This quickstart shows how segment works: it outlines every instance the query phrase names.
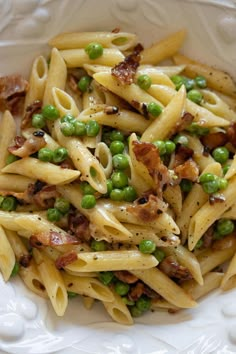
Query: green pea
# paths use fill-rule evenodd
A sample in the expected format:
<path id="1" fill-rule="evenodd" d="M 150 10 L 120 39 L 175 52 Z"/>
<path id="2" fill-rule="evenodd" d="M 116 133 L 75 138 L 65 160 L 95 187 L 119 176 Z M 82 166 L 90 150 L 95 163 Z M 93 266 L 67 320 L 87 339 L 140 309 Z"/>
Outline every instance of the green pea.
<path id="1" fill-rule="evenodd" d="M 235 227 L 233 221 L 229 219 L 227 219 L 221 218 L 223 219 L 219 219 L 216 224 L 216 229 L 217 233 L 221 236 L 224 236 L 229 234 L 233 232 Z"/>
<path id="2" fill-rule="evenodd" d="M 19 273 L 20 267 L 19 263 L 16 261 L 13 268 L 10 276 L 13 277 L 17 275 Z"/>
<path id="3" fill-rule="evenodd" d="M 223 164 L 228 161 L 229 156 L 229 152 L 227 148 L 225 147 L 218 147 L 213 150 L 212 155 L 215 160 L 216 161 L 222 164 Z"/>
<path id="4" fill-rule="evenodd" d="M 123 282 L 118 280 L 115 285 L 115 292 L 121 296 L 122 296 L 126 295 L 129 291 L 130 287 L 129 284 Z"/>
<path id="5" fill-rule="evenodd" d="M 54 208 L 58 209 L 62 214 L 65 214 L 69 212 L 70 206 L 70 202 L 66 199 L 62 197 L 58 197 L 58 199 L 57 197 L 54 204 Z"/>
<path id="6" fill-rule="evenodd" d="M 195 81 L 194 80 L 189 78 L 183 77 L 183 82 L 185 86 L 187 92 L 188 91 L 189 91 L 193 89 L 195 85 Z"/>
<path id="7" fill-rule="evenodd" d="M 63 135 L 69 137 L 67 136 L 72 136 L 75 132 L 75 127 L 73 123 L 68 121 L 64 121 L 62 124 L 61 122 L 60 129 Z"/>
<path id="8" fill-rule="evenodd" d="M 41 114 L 34 114 L 32 117 L 32 121 L 31 123 L 33 127 L 37 129 L 41 129 L 45 127 L 46 122 L 44 116 Z"/>
<path id="9" fill-rule="evenodd" d="M 201 248 L 203 245 L 203 240 L 201 239 L 199 239 L 194 248 L 197 249 Z"/>
<path id="10" fill-rule="evenodd" d="M 197 104 L 200 104 L 203 98 L 202 93 L 197 90 L 194 89 L 190 90 L 187 94 L 187 98 L 193 102 Z"/>
<path id="11" fill-rule="evenodd" d="M 85 52 L 88 54 L 89 58 L 93 60 L 98 58 L 102 56 L 103 54 L 103 47 L 100 43 L 92 42 L 85 47 Z"/>
<path id="12" fill-rule="evenodd" d="M 135 304 L 136 303 L 128 298 L 129 297 L 123 296 L 122 298 L 122 302 L 123 301 L 125 305 L 130 306 L 134 306 Z"/>
<path id="13" fill-rule="evenodd" d="M 100 272 L 99 275 L 99 279 L 104 285 L 108 285 L 113 281 L 114 277 L 114 273 L 110 271 L 103 271 L 105 272 Z"/>
<path id="14" fill-rule="evenodd" d="M 185 135 L 179 134 L 175 136 L 173 140 L 176 145 L 179 144 L 184 146 L 188 146 L 189 141 L 187 137 Z"/>
<path id="15" fill-rule="evenodd" d="M 154 141 L 153 143 L 157 148 L 161 157 L 162 156 L 166 153 L 166 147 L 165 142 L 161 140 L 156 140 L 158 141 Z"/>
<path id="16" fill-rule="evenodd" d="M 171 154 L 175 151 L 176 147 L 175 143 L 173 141 L 169 140 L 165 141 L 165 146 L 166 154 Z"/>
<path id="17" fill-rule="evenodd" d="M 158 248 L 157 247 L 153 253 L 153 256 L 159 261 L 157 262 L 162 262 L 163 260 L 166 256 L 165 252 Z"/>
<path id="18" fill-rule="evenodd" d="M 230 167 L 230 165 L 225 165 L 222 170 L 224 175 L 227 173 Z"/>
<path id="19" fill-rule="evenodd" d="M 65 123 L 64 122 L 75 124 L 74 123 L 76 120 L 74 116 L 70 114 L 67 114 L 63 116 L 60 120 L 61 123 Z"/>
<path id="20" fill-rule="evenodd" d="M 215 175 L 211 173 L 205 173 L 201 175 L 199 179 L 199 182 L 202 183 L 214 181 L 218 179 L 218 176 Z"/>
<path id="21" fill-rule="evenodd" d="M 170 78 L 175 85 L 176 89 L 177 90 L 181 89 L 180 88 L 184 83 L 184 78 L 182 76 L 178 75 L 175 75 L 171 77 Z"/>
<path id="22" fill-rule="evenodd" d="M 118 140 L 115 140 L 111 142 L 110 147 L 111 154 L 114 155 L 118 154 L 123 152 L 125 146 L 123 142 Z"/>
<path id="23" fill-rule="evenodd" d="M 139 248 L 140 252 L 147 254 L 153 253 L 156 249 L 156 244 L 151 240 L 142 240 L 139 245 Z"/>
<path id="24" fill-rule="evenodd" d="M 140 75 L 137 80 L 137 83 L 140 88 L 144 90 L 148 90 L 151 86 L 152 85 L 152 81 L 150 77 L 151 76 L 149 76 L 145 74 L 141 75 Z"/>
<path id="25" fill-rule="evenodd" d="M 112 161 L 113 167 L 116 169 L 122 170 L 126 169 L 129 165 L 129 162 L 127 157 L 123 154 L 117 154 L 113 156 Z"/>
<path id="26" fill-rule="evenodd" d="M 45 119 L 53 121 L 57 119 L 60 115 L 58 109 L 54 106 L 49 104 L 49 105 L 44 106 L 42 110 L 42 114 Z"/>
<path id="27" fill-rule="evenodd" d="M 187 179 L 182 179 L 180 183 L 180 186 L 182 191 L 187 193 L 191 191 L 189 190 L 191 190 L 193 185 L 192 181 L 191 181 Z"/>
<path id="28" fill-rule="evenodd" d="M 124 139 L 124 135 L 121 131 L 117 130 L 113 130 L 109 135 L 110 140 L 113 141 L 119 141 L 123 142 L 125 138 Z"/>
<path id="29" fill-rule="evenodd" d="M 92 79 L 90 76 L 85 76 L 81 77 L 81 78 L 78 83 L 78 87 L 81 92 L 85 92 L 89 90 L 88 89 Z"/>
<path id="30" fill-rule="evenodd" d="M 85 123 L 82 122 L 77 120 L 77 121 L 74 122 L 74 132 L 73 134 L 77 136 L 85 136 L 86 134 L 86 127 Z"/>
<path id="31" fill-rule="evenodd" d="M 62 215 L 60 211 L 58 209 L 54 208 L 49 208 L 47 211 L 47 219 L 52 222 L 57 222 L 61 219 Z"/>
<path id="32" fill-rule="evenodd" d="M 199 88 L 203 88 L 202 89 L 207 87 L 207 81 L 205 77 L 203 76 L 199 76 L 201 75 L 197 76 L 196 76 L 194 80 L 196 84 Z"/>
<path id="33" fill-rule="evenodd" d="M 213 181 L 202 183 L 202 187 L 205 193 L 210 194 L 216 193 L 217 192 L 219 187 L 218 184 L 218 180 L 213 180 Z"/>
<path id="34" fill-rule="evenodd" d="M 81 201 L 81 207 L 85 209 L 90 209 L 94 207 L 95 207 L 96 203 L 96 198 L 92 195 L 88 194 L 90 195 L 84 195 Z"/>
<path id="35" fill-rule="evenodd" d="M 104 197 L 109 197 L 110 194 L 113 188 L 113 185 L 111 179 L 108 179 L 106 182 L 107 187 L 107 191 L 104 195 Z"/>
<path id="36" fill-rule="evenodd" d="M 142 295 L 136 302 L 136 307 L 143 312 L 148 311 L 150 309 L 151 305 L 151 299 L 144 295 Z"/>
<path id="37" fill-rule="evenodd" d="M 19 157 L 12 154 L 10 154 L 7 156 L 6 163 L 8 165 L 18 160 L 19 158 Z"/>
<path id="38" fill-rule="evenodd" d="M 62 147 L 60 147 L 56 149 L 53 152 L 53 162 L 56 163 L 60 163 L 65 160 L 68 156 L 68 152 L 66 148 Z"/>
<path id="39" fill-rule="evenodd" d="M 223 190 L 227 188 L 228 184 L 228 181 L 224 178 L 218 178 L 218 188 L 219 190 Z"/>
<path id="40" fill-rule="evenodd" d="M 148 113 L 149 113 L 154 117 L 158 117 L 162 112 L 162 107 L 158 105 L 158 104 L 154 102 L 150 102 L 149 104 L 148 102 L 147 109 Z"/>
<path id="41" fill-rule="evenodd" d="M 107 249 L 107 245 L 105 241 L 101 240 L 103 241 L 98 241 L 94 239 L 91 242 L 91 247 L 92 251 L 97 251 L 95 252 L 104 251 Z"/>
<path id="42" fill-rule="evenodd" d="M 67 294 L 68 298 L 74 298 L 78 296 L 78 294 L 74 292 L 67 291 Z"/>
<path id="43" fill-rule="evenodd" d="M 192 134 L 198 135 L 199 136 L 203 136 L 209 134 L 209 128 L 200 126 L 197 124 L 199 123 L 193 122 L 191 124 L 186 130 Z"/>
<path id="44" fill-rule="evenodd" d="M 131 306 L 130 309 L 129 308 L 132 317 L 140 317 L 143 313 L 144 312 L 136 307 L 138 306 Z"/>
<path id="45" fill-rule="evenodd" d="M 91 120 L 86 123 L 86 132 L 87 136 L 92 137 L 93 137 L 97 136 L 100 130 L 100 127 L 96 120 Z"/>
<path id="46" fill-rule="evenodd" d="M 4 197 L 0 195 L 0 207 L 1 207 L 3 200 L 4 202 Z"/>
<path id="47" fill-rule="evenodd" d="M 51 162 L 53 159 L 53 151 L 51 149 L 44 147 L 46 148 L 41 148 L 38 152 L 38 159 L 44 162 Z"/>
<path id="48" fill-rule="evenodd" d="M 80 184 L 80 188 L 82 191 L 83 195 L 93 195 L 96 191 L 88 182 L 84 181 L 83 180 Z"/>
<path id="49" fill-rule="evenodd" d="M 122 171 L 117 171 L 113 173 L 111 177 L 112 183 L 114 188 L 123 188 L 127 186 L 128 184 L 128 176 Z"/>
<path id="50" fill-rule="evenodd" d="M 5 211 L 12 211 L 16 210 L 17 204 L 17 199 L 15 197 L 11 196 L 6 196 L 8 197 L 5 197 L 1 204 L 1 208 Z"/>
<path id="51" fill-rule="evenodd" d="M 110 195 L 111 200 L 117 201 L 121 201 L 124 200 L 124 191 L 122 189 L 114 188 L 116 189 L 112 189 L 112 192 L 111 190 L 109 197 Z"/>
<path id="52" fill-rule="evenodd" d="M 128 186 L 123 189 L 124 196 L 124 200 L 128 202 L 133 202 L 137 197 L 137 193 L 134 187 L 130 186 Z"/>

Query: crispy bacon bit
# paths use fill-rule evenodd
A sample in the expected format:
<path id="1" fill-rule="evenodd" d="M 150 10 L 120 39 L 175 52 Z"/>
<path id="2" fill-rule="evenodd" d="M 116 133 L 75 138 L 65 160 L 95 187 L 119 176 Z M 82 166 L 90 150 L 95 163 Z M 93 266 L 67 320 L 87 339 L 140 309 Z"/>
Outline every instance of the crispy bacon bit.
<path id="1" fill-rule="evenodd" d="M 52 185 L 45 185 L 47 186 L 43 186 L 41 190 L 34 194 L 33 193 L 32 199 L 33 203 L 34 203 L 40 207 L 47 208 L 47 209 L 53 206 L 54 204 L 55 199 L 59 196 L 59 193 L 57 191 L 56 186 Z"/>
<path id="2" fill-rule="evenodd" d="M 25 268 L 29 267 L 31 259 L 32 259 L 32 255 L 30 254 L 25 254 L 27 255 L 22 255 L 19 260 L 19 264 L 23 267 Z"/>
<path id="3" fill-rule="evenodd" d="M 66 253 L 61 256 L 60 256 L 56 259 L 55 264 L 58 269 L 61 269 L 70 264 L 76 261 L 77 259 L 77 253 L 75 251 L 71 251 L 67 253 Z"/>
<path id="4" fill-rule="evenodd" d="M 68 85 L 71 90 L 76 93 L 80 93 L 79 89 L 78 88 L 78 84 L 77 86 L 78 81 L 76 77 L 72 74 L 68 74 L 68 80 L 67 78 Z"/>
<path id="5" fill-rule="evenodd" d="M 108 115 L 117 114 L 119 111 L 119 107 L 115 106 L 106 106 L 104 109 L 104 113 Z"/>
<path id="6" fill-rule="evenodd" d="M 24 140 L 24 144 L 19 147 L 18 141 L 15 145 L 8 148 L 8 151 L 12 154 L 16 156 L 23 157 L 21 158 L 26 157 L 36 152 L 46 145 L 46 141 L 45 141 L 44 137 L 39 137 L 32 134 L 28 139 Z M 15 141 L 16 143 L 16 138 Z"/>
<path id="7" fill-rule="evenodd" d="M 187 268 L 179 264 L 175 257 L 171 255 L 172 256 L 167 256 L 159 265 L 159 269 L 171 278 L 173 278 L 178 279 L 184 281 L 193 279 L 191 274 Z"/>
<path id="8" fill-rule="evenodd" d="M 153 299 L 161 299 L 161 296 L 142 282 L 138 281 L 135 285 L 131 287 L 131 289 L 128 294 L 128 298 L 132 301 L 137 301 L 143 294 Z"/>
<path id="9" fill-rule="evenodd" d="M 44 246 L 58 246 L 72 244 L 78 244 L 79 240 L 75 237 L 69 234 L 52 231 L 48 232 L 42 232 L 35 234 L 30 237 L 30 241 L 31 240 L 37 244 L 35 245 Z M 33 244 L 31 242 L 31 244 L 33 248 Z"/>
<path id="10" fill-rule="evenodd" d="M 118 64 L 113 68 L 112 68 L 111 72 L 114 77 L 116 77 L 119 82 L 124 85 L 129 85 L 133 82 L 134 76 L 139 65 L 140 59 L 141 59 L 140 54 L 140 53 L 143 49 L 142 45 L 141 44 L 137 44 L 134 49 L 133 53 L 126 57 L 122 62 Z"/>
<path id="11" fill-rule="evenodd" d="M 222 194 L 216 193 L 218 194 L 213 194 L 209 196 L 209 203 L 210 205 L 214 205 L 216 203 L 223 203 L 226 199 L 224 195 Z"/>
<path id="12" fill-rule="evenodd" d="M 199 169 L 195 161 L 191 159 L 188 159 L 186 162 L 181 165 L 177 166 L 174 170 L 179 179 L 187 179 L 194 182 L 197 181 L 199 174 Z"/>
<path id="13" fill-rule="evenodd" d="M 173 166 L 173 168 L 177 167 L 177 166 L 181 165 L 185 162 L 190 158 L 193 156 L 194 151 L 190 148 L 181 145 L 177 145 L 176 150 Z"/>
<path id="14" fill-rule="evenodd" d="M 63 161 L 60 165 L 61 168 L 64 169 L 75 169 L 75 168 L 72 161 L 69 159 L 67 159 Z"/>
<path id="15" fill-rule="evenodd" d="M 120 28 L 117 27 L 113 29 L 112 32 L 113 33 L 119 33 L 120 32 Z"/>
<path id="16" fill-rule="evenodd" d="M 39 113 L 41 110 L 42 106 L 42 102 L 38 100 L 35 100 L 34 102 L 26 107 L 26 112 L 22 120 L 21 125 L 21 129 L 25 129 L 28 126 L 31 121 L 33 114 Z"/>
<path id="17" fill-rule="evenodd" d="M 23 101 L 23 99 L 29 87 L 28 83 L 21 75 L 17 74 L 13 74 L 13 75 L 6 76 L 4 77 L 0 77 L 0 110 L 3 111 L 7 109 L 11 111 L 12 114 L 18 114 L 21 112 Z"/>
<path id="18" fill-rule="evenodd" d="M 191 113 L 187 112 L 185 112 L 182 117 L 181 117 L 179 122 L 177 122 L 175 126 L 171 132 L 170 136 L 171 136 L 177 133 L 186 129 L 192 122 L 194 118 L 194 117 Z"/>
<path id="19" fill-rule="evenodd" d="M 208 248 L 211 247 L 214 240 L 213 238 L 214 236 L 214 229 L 212 225 L 204 234 L 203 237 L 203 246 L 204 248 Z"/>
<path id="20" fill-rule="evenodd" d="M 89 226 L 89 221 L 85 216 L 81 214 L 77 211 L 73 212 L 75 213 L 70 213 L 68 217 L 68 227 L 70 234 L 75 235 L 77 238 L 78 239 L 82 241 L 89 241 L 91 237 Z"/>
<path id="21" fill-rule="evenodd" d="M 45 246 L 41 243 L 43 242 L 40 242 L 36 236 L 32 235 L 31 237 L 30 235 L 29 241 L 29 245 L 33 248 L 41 249 Z"/>
<path id="22" fill-rule="evenodd" d="M 160 211 L 162 212 L 167 210 L 168 205 L 159 198 L 158 197 L 151 194 L 146 198 L 141 198 L 135 201 L 132 206 L 128 207 L 127 210 L 138 218 L 145 222 L 150 222 L 154 220 L 158 217 Z M 143 203 L 144 199 L 146 201 Z"/>
<path id="23" fill-rule="evenodd" d="M 168 184 L 172 181 L 167 167 L 163 163 L 161 159 L 157 148 L 153 144 L 144 142 L 133 141 L 133 150 L 137 160 L 145 165 L 156 186 L 156 192 L 159 197 L 162 197 L 162 192 L 164 184 Z"/>
<path id="24" fill-rule="evenodd" d="M 236 122 L 233 123 L 228 127 L 226 132 L 227 136 L 227 140 L 235 147 L 236 147 Z"/>
<path id="25" fill-rule="evenodd" d="M 216 132 L 218 133 L 211 133 L 201 137 L 201 141 L 207 151 L 210 151 L 217 147 L 225 145 L 227 141 L 227 136 L 225 133 L 221 132 Z"/>
<path id="26" fill-rule="evenodd" d="M 216 250 L 220 250 L 232 248 L 235 248 L 236 242 L 236 232 L 234 232 L 230 234 L 221 239 L 214 241 L 213 246 L 212 244 L 212 249 Z"/>
<path id="27" fill-rule="evenodd" d="M 134 275 L 127 271 L 115 271 L 114 273 L 116 277 L 117 278 L 121 281 L 125 283 L 132 284 L 138 281 L 138 278 Z"/>

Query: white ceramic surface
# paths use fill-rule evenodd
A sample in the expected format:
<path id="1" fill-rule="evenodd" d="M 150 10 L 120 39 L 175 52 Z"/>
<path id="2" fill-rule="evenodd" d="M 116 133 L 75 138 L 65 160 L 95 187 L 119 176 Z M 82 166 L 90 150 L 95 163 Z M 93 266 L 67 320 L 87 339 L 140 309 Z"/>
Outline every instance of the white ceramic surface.
<path id="1" fill-rule="evenodd" d="M 64 318 L 57 318 L 48 303 L 28 292 L 18 278 L 6 286 L 0 276 L 0 353 L 33 354 L 55 353 L 59 354 L 178 354 L 227 354 L 236 353 L 236 305 L 235 300 L 236 290 L 226 293 L 216 292 L 201 301 L 198 308 L 173 315 L 161 312 L 150 313 L 137 320 L 133 327 L 125 327 L 111 322 L 102 307 L 97 304 L 92 311 L 85 310 L 78 299 L 72 299 Z M 38 54 L 47 52 L 46 42 L 49 38 L 62 31 L 81 30 L 111 30 L 116 27 L 137 33 L 146 45 L 182 27 L 186 27 L 190 33 L 182 51 L 191 56 L 225 69 L 236 77 L 236 0 L 228 0 L 110 0 L 0 0 L 0 75 L 13 72 L 28 73 L 33 58 Z"/>

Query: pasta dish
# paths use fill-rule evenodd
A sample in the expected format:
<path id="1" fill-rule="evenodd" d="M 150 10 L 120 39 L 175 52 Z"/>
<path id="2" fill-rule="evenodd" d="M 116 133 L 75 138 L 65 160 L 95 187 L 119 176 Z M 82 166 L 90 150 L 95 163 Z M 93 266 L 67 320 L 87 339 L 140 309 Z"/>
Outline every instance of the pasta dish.
<path id="1" fill-rule="evenodd" d="M 113 320 L 126 325 L 133 324 L 133 319 L 150 310 L 166 309 L 170 312 L 197 306 L 197 300 L 219 286 L 224 292 L 236 286 L 236 201 L 236 84 L 228 74 L 179 53 L 187 32 L 183 29 L 144 49 L 136 35 L 115 29 L 111 32 L 62 33 L 50 40 L 51 52 L 48 59 L 41 55 L 35 58 L 28 81 L 19 74 L 0 77 L 0 109 L 3 113 L 0 126 L 0 269 L 5 282 L 18 274 L 29 289 L 43 298 L 49 299 L 57 315 L 63 316 L 71 298 L 80 296 L 86 308 L 91 309 L 95 300 L 100 301 Z"/>

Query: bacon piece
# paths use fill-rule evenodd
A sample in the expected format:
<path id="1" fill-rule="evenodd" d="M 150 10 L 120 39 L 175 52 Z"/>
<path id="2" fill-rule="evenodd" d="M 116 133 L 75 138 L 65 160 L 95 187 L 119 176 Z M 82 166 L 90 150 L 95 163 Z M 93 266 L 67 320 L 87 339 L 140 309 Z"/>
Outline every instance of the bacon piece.
<path id="1" fill-rule="evenodd" d="M 178 279 L 184 281 L 193 279 L 192 278 L 192 276 L 189 270 L 185 267 L 179 264 L 175 257 L 171 255 L 172 256 L 167 256 L 159 265 L 159 269 L 167 275 L 168 277 Z"/>
<path id="2" fill-rule="evenodd" d="M 133 83 L 134 76 L 139 65 L 140 60 L 141 58 L 140 53 L 143 49 L 142 45 L 141 44 L 137 44 L 134 49 L 133 53 L 128 56 L 120 63 L 115 66 L 111 71 L 112 75 L 117 78 L 117 79 L 121 84 L 125 85 Z"/>
<path id="3" fill-rule="evenodd" d="M 128 294 L 128 298 L 132 301 L 137 301 L 143 294 L 153 299 L 161 299 L 161 296 L 142 282 L 138 281 L 135 285 L 131 287 L 131 289 Z"/>
<path id="4" fill-rule="evenodd" d="M 179 122 L 177 122 L 175 126 L 171 131 L 170 136 L 171 136 L 177 133 L 186 129 L 192 122 L 194 118 L 194 117 L 191 113 L 187 112 L 185 112 L 182 117 L 181 117 Z"/>
<path id="5" fill-rule="evenodd" d="M 110 115 L 117 114 L 119 111 L 119 107 L 117 106 L 109 106 L 107 105 L 104 109 L 104 113 L 108 115 Z"/>
<path id="6" fill-rule="evenodd" d="M 127 210 L 129 212 L 136 216 L 139 219 L 145 222 L 149 222 L 153 221 L 157 218 L 159 213 L 167 210 L 168 205 L 157 197 L 152 194 L 151 194 L 147 197 L 142 197 L 135 201 L 132 206 L 128 207 Z"/>
<path id="7" fill-rule="evenodd" d="M 179 179 L 187 179 L 194 182 L 197 181 L 199 174 L 199 169 L 195 161 L 191 159 L 188 159 L 186 162 L 181 165 L 177 166 L 174 170 Z"/>
<path id="8" fill-rule="evenodd" d="M 112 32 L 113 33 L 119 33 L 120 32 L 120 28 L 117 27 L 113 29 Z"/>
<path id="9" fill-rule="evenodd" d="M 25 254 L 27 255 L 22 255 L 19 260 L 19 264 L 23 267 L 25 268 L 29 267 L 31 259 L 32 259 L 32 255 L 30 254 Z"/>
<path id="10" fill-rule="evenodd" d="M 3 111 L 7 109 L 11 111 L 12 114 L 16 114 L 20 113 L 22 107 L 23 99 L 29 87 L 28 83 L 21 75 L 17 74 L 13 74 L 8 76 L 0 77 L 0 110 Z"/>
<path id="11" fill-rule="evenodd" d="M 73 250 L 60 256 L 56 259 L 55 264 L 58 269 L 61 269 L 70 264 L 76 261 L 77 259 L 77 254 L 77 253 Z"/>
<path id="12" fill-rule="evenodd" d="M 43 136 L 38 136 L 37 135 L 33 133 L 30 137 L 23 141 L 22 139 L 23 145 L 22 142 L 20 147 L 17 141 L 16 143 L 16 138 L 15 141 L 16 145 L 8 147 L 8 151 L 12 154 L 21 158 L 26 157 L 38 151 L 47 144 Z M 17 139 L 19 138 L 18 136 Z"/>
<path id="13" fill-rule="evenodd" d="M 214 238 L 214 229 L 212 225 L 204 234 L 203 237 L 203 246 L 204 248 L 208 248 L 212 246 L 212 244 L 214 241 L 213 236 Z"/>
<path id="14" fill-rule="evenodd" d="M 73 212 L 75 213 L 70 213 L 68 217 L 68 229 L 70 233 L 71 234 L 76 236 L 79 240 L 84 241 L 88 241 L 92 238 L 91 237 L 89 226 L 89 220 L 83 215 L 77 211 Z"/>
<path id="15" fill-rule="evenodd" d="M 52 231 L 49 232 L 42 232 L 34 234 L 30 237 L 30 241 L 37 242 L 39 246 L 40 245 L 45 246 L 59 246 L 73 244 L 79 244 L 79 240 L 75 237 L 69 234 Z M 31 245 L 33 246 L 32 242 Z"/>
<path id="16" fill-rule="evenodd" d="M 56 188 L 56 186 L 52 185 L 46 185 L 39 191 L 32 196 L 32 199 L 33 203 L 34 203 L 40 207 L 49 209 L 48 208 L 53 206 L 54 204 L 55 199 L 59 196 L 59 194 Z"/>
<path id="17" fill-rule="evenodd" d="M 181 145 L 177 145 L 177 146 L 176 150 L 173 164 L 173 168 L 174 168 L 182 164 L 187 161 L 187 160 L 193 156 L 194 151 L 190 148 Z"/>
<path id="18" fill-rule="evenodd" d="M 25 129 L 29 124 L 31 121 L 33 114 L 39 113 L 41 110 L 42 106 L 42 102 L 39 100 L 35 100 L 34 102 L 26 107 L 26 112 L 22 120 L 21 125 L 21 129 Z"/>
<path id="19" fill-rule="evenodd" d="M 212 249 L 215 250 L 220 250 L 232 248 L 232 247 L 235 248 L 236 242 L 236 233 L 235 231 L 230 234 L 226 236 L 221 239 L 214 241 L 213 246 L 212 244 Z"/>
<path id="20" fill-rule="evenodd" d="M 209 196 L 209 203 L 210 205 L 214 205 L 216 203 L 221 203 L 225 201 L 226 199 L 224 195 L 219 193 L 215 193 L 217 194 L 213 194 Z"/>
<path id="21" fill-rule="evenodd" d="M 121 281 L 125 283 L 132 284 L 138 281 L 138 278 L 134 275 L 127 271 L 115 271 L 114 273 L 116 277 L 117 278 Z"/>
<path id="22" fill-rule="evenodd" d="M 226 132 L 227 136 L 227 140 L 236 148 L 236 122 L 233 123 L 228 127 Z"/>
<path id="23" fill-rule="evenodd" d="M 79 94 L 80 92 L 78 88 L 78 84 L 77 86 L 78 81 L 76 77 L 72 74 L 69 74 L 68 77 L 67 81 L 68 83 L 69 88 L 75 93 Z"/>
<path id="24" fill-rule="evenodd" d="M 200 139 L 207 151 L 210 151 L 217 147 L 224 145 L 225 145 L 228 139 L 227 138 L 227 134 L 226 134 L 222 132 L 219 132 L 215 133 L 211 133 L 204 136 Z"/>
<path id="25" fill-rule="evenodd" d="M 154 145 L 150 143 L 144 142 L 133 141 L 133 150 L 137 160 L 145 165 L 156 186 L 156 192 L 159 197 L 162 197 L 162 192 L 164 184 L 168 184 L 172 181 L 167 167 L 163 163 L 160 157 L 158 149 Z"/>

